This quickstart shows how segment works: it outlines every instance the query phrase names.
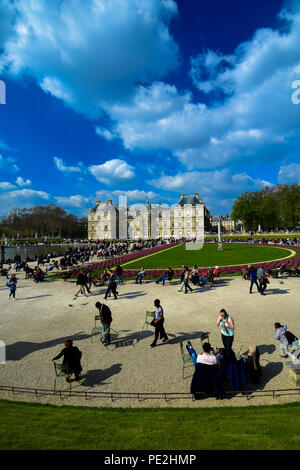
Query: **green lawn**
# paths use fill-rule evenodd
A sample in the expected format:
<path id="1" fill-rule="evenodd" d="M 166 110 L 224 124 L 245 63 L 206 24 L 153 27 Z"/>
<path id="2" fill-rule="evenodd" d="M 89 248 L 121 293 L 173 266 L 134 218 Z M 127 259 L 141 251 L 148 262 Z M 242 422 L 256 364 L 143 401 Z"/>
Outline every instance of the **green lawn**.
<path id="1" fill-rule="evenodd" d="M 239 449 L 250 450 L 300 449 L 299 427 L 300 423 L 300 403 L 255 407 L 224 408 L 170 409 L 120 409 L 64 406 L 60 407 L 20 402 L 0 401 L 0 450 L 15 450 L 81 449 L 106 450 L 202 450 L 221 449 L 235 450 Z"/>
<path id="2" fill-rule="evenodd" d="M 196 265 L 199 267 L 224 266 L 242 264 L 248 264 L 272 260 L 286 257 L 291 253 L 283 248 L 264 246 L 251 246 L 247 245 L 223 244 L 223 251 L 217 251 L 217 244 L 205 244 L 201 250 L 186 250 L 184 244 L 165 250 L 151 256 L 139 259 L 131 263 L 124 263 L 122 266 L 126 269 L 138 269 L 142 266 L 146 269 L 179 268 L 184 264 L 190 267 Z"/>

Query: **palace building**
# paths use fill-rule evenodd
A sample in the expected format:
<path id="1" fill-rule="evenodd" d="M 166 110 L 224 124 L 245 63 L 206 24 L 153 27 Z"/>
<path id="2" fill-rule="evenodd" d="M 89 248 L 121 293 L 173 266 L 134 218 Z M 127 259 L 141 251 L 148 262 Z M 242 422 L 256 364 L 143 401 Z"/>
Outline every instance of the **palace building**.
<path id="1" fill-rule="evenodd" d="M 204 233 L 210 229 L 210 216 L 209 212 L 200 198 L 198 192 L 193 195 L 186 196 L 181 194 L 179 202 L 172 207 L 168 207 L 163 204 L 151 204 L 147 199 L 144 206 L 140 208 L 128 208 L 126 203 L 117 205 L 112 203 L 112 199 L 105 202 L 96 201 L 96 206 L 88 211 L 88 238 L 92 240 L 135 239 L 155 239 L 159 238 L 168 239 L 172 238 L 177 239 L 185 238 L 188 239 L 200 239 L 204 238 Z"/>

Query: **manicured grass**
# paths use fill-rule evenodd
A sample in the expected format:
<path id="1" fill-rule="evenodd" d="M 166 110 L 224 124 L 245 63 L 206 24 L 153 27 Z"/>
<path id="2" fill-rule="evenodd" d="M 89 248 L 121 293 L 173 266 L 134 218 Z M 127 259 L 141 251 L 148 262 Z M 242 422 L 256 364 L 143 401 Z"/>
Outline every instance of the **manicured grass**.
<path id="1" fill-rule="evenodd" d="M 170 409 L 120 409 L 64 406 L 60 407 L 20 402 L 0 401 L 0 449 L 13 450 L 80 449 L 109 450 L 177 450 L 212 450 L 221 449 L 236 450 L 240 449 L 275 450 L 285 449 L 294 450 L 300 448 L 299 426 L 300 422 L 300 403 L 255 407 L 224 408 Z"/>
<path id="2" fill-rule="evenodd" d="M 218 251 L 217 244 L 205 244 L 201 250 L 186 250 L 184 244 L 171 248 L 145 258 L 141 258 L 131 263 L 124 263 L 122 266 L 126 269 L 138 269 L 142 266 L 146 269 L 180 268 L 183 264 L 190 267 L 194 265 L 201 267 L 224 266 L 242 264 L 248 264 L 272 260 L 286 257 L 291 253 L 283 248 L 264 246 L 256 246 L 233 244 L 223 244 L 223 251 Z"/>

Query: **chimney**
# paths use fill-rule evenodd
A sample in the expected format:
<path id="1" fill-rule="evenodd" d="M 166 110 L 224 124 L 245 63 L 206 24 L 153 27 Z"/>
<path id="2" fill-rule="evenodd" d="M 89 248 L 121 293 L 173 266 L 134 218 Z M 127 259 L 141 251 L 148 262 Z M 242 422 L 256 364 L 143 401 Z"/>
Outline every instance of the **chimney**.
<path id="1" fill-rule="evenodd" d="M 112 200 L 109 200 L 106 202 L 110 205 L 112 205 Z"/>
<path id="2" fill-rule="evenodd" d="M 181 194 L 180 198 L 183 199 L 184 195 L 185 194 Z"/>
<path id="3" fill-rule="evenodd" d="M 195 196 L 198 200 L 199 198 L 199 193 L 195 193 Z"/>
<path id="4" fill-rule="evenodd" d="M 96 200 L 96 204 L 100 204 L 100 200 Z"/>
<path id="5" fill-rule="evenodd" d="M 164 202 L 162 202 L 161 206 L 164 207 Z"/>

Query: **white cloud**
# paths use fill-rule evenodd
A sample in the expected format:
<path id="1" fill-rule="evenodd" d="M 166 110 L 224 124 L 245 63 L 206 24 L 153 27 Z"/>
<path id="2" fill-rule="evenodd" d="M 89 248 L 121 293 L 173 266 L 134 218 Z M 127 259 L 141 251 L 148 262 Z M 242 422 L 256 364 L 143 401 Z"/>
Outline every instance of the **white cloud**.
<path id="1" fill-rule="evenodd" d="M 102 137 L 108 141 L 111 141 L 119 137 L 113 132 L 105 128 L 103 128 L 99 126 L 97 126 L 96 129 L 96 134 Z"/>
<path id="2" fill-rule="evenodd" d="M 15 0 L 13 4 L 17 16 L 15 22 L 11 22 L 9 40 L 6 40 L 5 51 L 0 61 L 0 70 L 5 68 L 6 72 L 16 76 L 26 73 L 34 77 L 43 89 L 60 99 L 77 111 L 84 113 L 93 118 L 101 115 L 103 103 L 126 99 L 133 91 L 137 82 L 149 82 L 163 76 L 177 65 L 178 49 L 169 32 L 168 26 L 170 21 L 177 13 L 176 3 L 172 0 L 89 0 L 70 0 L 66 1 L 56 0 Z"/>
<path id="3" fill-rule="evenodd" d="M 14 173 L 20 170 L 18 166 L 16 165 L 16 161 L 14 158 L 10 157 L 5 157 L 2 155 L 0 155 L 0 168 L 1 170 Z"/>
<path id="4" fill-rule="evenodd" d="M 239 46 L 231 57 L 210 51 L 196 58 L 201 64 L 201 74 L 197 77 L 194 62 L 193 78 L 196 85 L 202 89 L 210 85 L 210 91 L 219 88 L 228 96 L 222 102 L 218 101 L 209 106 L 202 103 L 194 103 L 191 93 L 187 91 L 179 91 L 173 86 L 160 82 L 156 82 L 149 86 L 140 86 L 130 101 L 124 104 L 117 103 L 106 106 L 106 110 L 114 122 L 114 132 L 118 132 L 124 143 L 125 147 L 131 150 L 138 148 L 151 149 L 164 149 L 171 152 L 190 170 L 219 168 L 230 164 L 234 168 L 241 164 L 253 165 L 279 162 L 286 156 L 287 146 L 300 146 L 300 107 L 293 104 L 291 98 L 293 90 L 291 86 L 295 78 L 299 79 L 300 61 L 300 8 L 295 8 L 290 15 L 281 14 L 288 23 L 283 30 L 261 29 L 257 31 L 251 40 Z M 203 81 L 205 71 L 210 79 Z"/>
<path id="5" fill-rule="evenodd" d="M 89 203 L 91 199 L 89 197 L 85 197 L 81 195 L 71 195 L 73 196 L 65 197 L 55 197 L 56 200 L 58 204 L 64 206 L 69 207 L 73 207 L 77 208 L 86 207 L 88 203 Z"/>
<path id="6" fill-rule="evenodd" d="M 118 201 L 119 196 L 127 196 L 128 201 L 129 203 L 134 202 L 144 202 L 147 198 L 151 202 L 156 201 L 163 198 L 162 196 L 152 191 L 136 190 L 121 191 L 121 190 L 110 191 L 106 190 L 100 190 L 96 192 L 96 198 L 100 200 L 107 200 L 111 199 L 115 202 L 119 202 Z"/>
<path id="7" fill-rule="evenodd" d="M 63 173 L 67 174 L 79 172 L 83 172 L 84 170 L 84 164 L 81 162 L 78 163 L 78 166 L 67 166 L 63 160 L 57 157 L 54 157 L 54 162 L 57 169 Z"/>
<path id="8" fill-rule="evenodd" d="M 257 178 L 253 178 L 245 173 L 238 173 L 232 175 L 227 168 L 222 170 L 206 171 L 197 171 L 183 172 L 172 176 L 168 175 L 163 175 L 159 178 L 147 182 L 157 188 L 164 188 L 178 193 L 191 194 L 198 192 L 200 196 L 209 207 L 218 207 L 226 205 L 228 210 L 235 197 L 239 196 L 242 192 L 260 190 L 267 186 L 273 186 L 270 182 Z"/>
<path id="9" fill-rule="evenodd" d="M 135 171 L 133 166 L 129 165 L 126 161 L 119 159 L 113 159 L 99 165 L 92 165 L 88 168 L 90 172 L 98 181 L 103 183 L 108 184 L 114 181 L 122 181 L 132 179 L 135 175 Z"/>
<path id="10" fill-rule="evenodd" d="M 0 182 L 0 190 L 4 191 L 7 190 L 13 189 L 17 187 L 9 182 Z"/>
<path id="11" fill-rule="evenodd" d="M 278 175 L 278 183 L 282 183 L 281 184 L 285 183 L 289 184 L 294 183 L 299 183 L 300 185 L 300 164 L 298 163 L 289 163 L 291 164 L 281 166 Z"/>
<path id="12" fill-rule="evenodd" d="M 31 180 L 27 179 L 26 182 L 22 177 L 18 177 L 16 180 L 16 182 L 19 186 L 23 187 L 26 186 L 30 186 L 32 184 Z"/>
<path id="13" fill-rule="evenodd" d="M 37 204 L 45 204 L 45 201 L 49 201 L 50 197 L 49 194 L 43 191 L 38 191 L 30 189 L 21 189 L 7 192 L 0 194 L 0 214 L 5 215 L 14 208 L 27 208 Z"/>

